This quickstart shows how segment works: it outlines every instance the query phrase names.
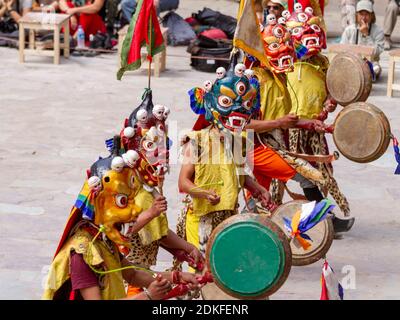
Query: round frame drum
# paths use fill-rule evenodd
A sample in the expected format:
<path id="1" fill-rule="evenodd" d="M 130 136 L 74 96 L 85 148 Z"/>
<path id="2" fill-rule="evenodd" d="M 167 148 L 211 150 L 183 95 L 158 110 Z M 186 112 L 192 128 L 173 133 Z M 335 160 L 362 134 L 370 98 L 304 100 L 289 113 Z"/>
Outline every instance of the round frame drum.
<path id="1" fill-rule="evenodd" d="M 390 124 L 384 113 L 377 107 L 369 103 L 358 102 L 348 106 L 341 111 L 336 117 L 335 122 L 333 136 L 334 142 L 339 151 L 347 158 L 358 163 L 367 163 L 375 160 L 381 157 L 385 152 L 390 144 L 391 134 Z"/>
<path id="2" fill-rule="evenodd" d="M 213 275 L 216 286 L 228 295 L 240 299 L 259 299 L 267 297 L 278 290 L 286 280 L 290 271 L 292 259 L 289 241 L 283 231 L 265 215 L 255 214 L 239 214 L 225 220 L 214 229 L 209 240 L 206 253 L 206 257 L 208 269 Z M 218 298 L 224 299 L 216 292 Z"/>
<path id="3" fill-rule="evenodd" d="M 328 217 L 316 225 L 306 233 L 312 239 L 311 246 L 308 250 L 305 250 L 301 247 L 296 246 L 292 240 L 290 244 L 292 253 L 292 264 L 296 266 L 302 266 L 311 264 L 316 262 L 323 258 L 330 248 L 333 241 L 334 235 L 333 223 L 329 217 Z M 281 205 L 273 212 L 272 219 L 275 223 L 279 225 L 289 238 L 290 234 L 284 226 L 284 222 L 283 217 L 291 219 L 297 211 L 301 209 L 302 204 L 306 203 L 309 201 L 301 200 L 294 200 Z"/>
<path id="4" fill-rule="evenodd" d="M 334 57 L 328 69 L 326 79 L 328 91 L 333 98 L 342 106 L 346 106 L 352 103 L 360 101 L 366 101 L 370 93 L 372 86 L 372 76 L 370 68 L 367 61 L 356 54 L 349 52 L 341 53 Z"/>

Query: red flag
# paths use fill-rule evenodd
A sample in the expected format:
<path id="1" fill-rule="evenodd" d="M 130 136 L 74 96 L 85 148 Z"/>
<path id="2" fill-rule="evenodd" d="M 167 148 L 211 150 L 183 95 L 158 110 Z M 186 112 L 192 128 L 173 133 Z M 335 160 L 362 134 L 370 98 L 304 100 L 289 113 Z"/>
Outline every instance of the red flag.
<path id="1" fill-rule="evenodd" d="M 157 17 L 153 2 L 153 0 L 138 0 L 135 13 L 132 18 L 127 34 L 122 44 L 121 57 L 121 67 L 117 74 L 117 80 L 121 79 L 125 71 L 132 71 L 141 67 L 141 48 L 146 44 L 148 55 L 148 59 L 151 60 L 154 55 L 165 49 L 164 42 Z"/>

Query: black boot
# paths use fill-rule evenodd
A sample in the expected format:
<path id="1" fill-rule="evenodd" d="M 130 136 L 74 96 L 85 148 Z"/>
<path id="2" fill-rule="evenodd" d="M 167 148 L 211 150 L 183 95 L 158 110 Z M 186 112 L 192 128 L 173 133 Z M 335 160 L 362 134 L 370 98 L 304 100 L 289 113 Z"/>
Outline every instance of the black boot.
<path id="1" fill-rule="evenodd" d="M 318 187 L 315 187 L 311 188 L 304 188 L 303 190 L 304 194 L 308 201 L 315 201 L 319 202 L 324 199 L 324 198 Z"/>
<path id="2" fill-rule="evenodd" d="M 348 232 L 353 226 L 355 221 L 355 218 L 353 217 L 349 219 L 341 219 L 332 214 L 332 220 L 335 233 L 335 235 L 338 233 Z"/>
<path id="3" fill-rule="evenodd" d="M 341 233 L 346 232 L 350 230 L 354 224 L 355 220 L 355 218 L 353 217 L 349 219 L 341 219 L 337 217 L 332 212 L 331 217 L 332 215 L 332 221 L 336 237 L 337 233 Z M 315 188 L 307 188 L 303 189 L 305 197 L 306 197 L 308 201 L 315 201 L 319 202 L 320 201 L 324 198 L 318 187 L 313 187 Z"/>

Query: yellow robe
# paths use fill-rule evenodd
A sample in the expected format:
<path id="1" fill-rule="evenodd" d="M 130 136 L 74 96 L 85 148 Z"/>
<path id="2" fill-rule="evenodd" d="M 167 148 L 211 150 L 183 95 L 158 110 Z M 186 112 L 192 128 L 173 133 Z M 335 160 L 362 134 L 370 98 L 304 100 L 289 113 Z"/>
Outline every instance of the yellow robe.
<path id="1" fill-rule="evenodd" d="M 70 255 L 72 251 L 83 255 L 84 261 L 88 264 L 99 270 L 113 270 L 121 268 L 121 264 L 117 248 L 114 247 L 113 254 L 103 241 L 96 239 L 92 246 L 91 243 L 94 237 L 85 230 L 78 228 L 76 232 L 68 239 L 52 262 L 46 283 L 44 293 L 41 299 L 52 300 L 57 292 L 66 281 L 70 280 Z M 102 276 L 101 286 L 100 287 L 101 295 L 103 300 L 113 300 L 126 297 L 122 274 L 119 270 Z"/>
<path id="2" fill-rule="evenodd" d="M 261 116 L 260 120 L 275 120 L 289 114 L 292 107 L 290 95 L 285 85 L 279 85 L 277 81 L 281 81 L 281 84 L 285 84 L 282 74 L 281 76 L 275 76 L 280 79 L 276 79 L 271 72 L 263 68 L 254 68 L 255 76 L 257 77 L 260 84 L 260 90 Z"/>
<path id="3" fill-rule="evenodd" d="M 327 97 L 326 82 L 326 74 L 329 64 L 327 58 L 320 54 L 312 57 L 305 62 L 301 61 L 295 63 L 295 67 L 294 72 L 288 74 L 288 86 L 292 104 L 291 113 L 296 114 L 303 119 L 316 119 L 323 109 L 324 103 Z"/>
<path id="4" fill-rule="evenodd" d="M 244 175 L 236 175 L 242 166 L 237 167 L 230 157 L 226 153 L 223 143 L 219 140 L 220 135 L 209 127 L 200 131 L 191 132 L 188 135 L 194 145 L 200 145 L 200 157 L 195 156 L 195 172 L 194 183 L 198 186 L 209 184 L 214 184 L 201 188 L 214 190 L 221 198 L 220 202 L 216 205 L 211 205 L 206 199 L 193 198 L 193 210 L 188 210 L 186 217 L 186 238 L 188 242 L 193 244 L 199 248 L 199 226 L 200 218 L 205 215 L 213 212 L 228 211 L 236 211 L 237 207 L 239 191 L 244 182 Z M 210 140 L 216 141 L 220 148 L 211 147 Z M 211 159 L 219 159 L 220 163 L 212 164 Z M 223 185 L 218 185 L 218 182 L 223 182 Z"/>
<path id="5" fill-rule="evenodd" d="M 153 219 L 147 224 L 138 232 L 143 245 L 148 245 L 153 242 L 158 240 L 167 235 L 169 230 L 167 218 L 165 213 L 163 213 L 157 217 Z M 142 208 L 143 208 L 142 212 L 152 207 L 154 200 L 154 196 L 149 192 L 142 187 L 138 192 L 135 198 L 135 202 Z"/>

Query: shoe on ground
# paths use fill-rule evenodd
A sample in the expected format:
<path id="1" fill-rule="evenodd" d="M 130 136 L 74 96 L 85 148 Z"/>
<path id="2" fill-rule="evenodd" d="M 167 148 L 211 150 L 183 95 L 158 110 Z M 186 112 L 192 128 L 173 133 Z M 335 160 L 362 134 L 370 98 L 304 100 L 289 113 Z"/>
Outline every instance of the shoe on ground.
<path id="1" fill-rule="evenodd" d="M 349 219 L 342 219 L 338 218 L 335 216 L 333 216 L 332 219 L 333 226 L 334 228 L 335 234 L 340 233 L 347 232 L 353 227 L 355 220 L 355 218 L 353 217 Z"/>

